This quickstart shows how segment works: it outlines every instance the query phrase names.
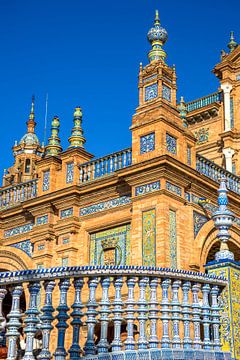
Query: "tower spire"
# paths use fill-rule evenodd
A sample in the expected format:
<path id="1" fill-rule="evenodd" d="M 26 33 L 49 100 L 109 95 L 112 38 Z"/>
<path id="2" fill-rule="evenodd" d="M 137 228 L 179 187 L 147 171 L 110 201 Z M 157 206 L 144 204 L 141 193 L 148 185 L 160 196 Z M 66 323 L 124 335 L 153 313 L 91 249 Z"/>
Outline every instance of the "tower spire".
<path id="1" fill-rule="evenodd" d="M 83 135 L 83 132 L 81 124 L 82 124 L 82 112 L 80 106 L 76 107 L 73 116 L 74 114 L 74 121 L 73 119 L 74 125 L 72 129 L 71 135 L 68 140 L 70 144 L 68 148 L 84 147 L 85 139 Z"/>
<path id="2" fill-rule="evenodd" d="M 230 53 L 238 46 L 237 42 L 236 42 L 234 37 L 234 33 L 232 30 L 230 33 L 230 40 L 227 46 L 228 46 L 228 47 L 230 51 Z"/>
<path id="3" fill-rule="evenodd" d="M 48 140 L 48 144 L 46 147 L 46 156 L 58 156 L 59 154 L 62 150 L 62 148 L 60 144 L 60 138 L 58 137 L 60 125 L 59 117 L 55 116 L 54 117 L 51 124 L 51 135 Z"/>
<path id="4" fill-rule="evenodd" d="M 165 43 L 167 41 L 168 37 L 167 31 L 162 27 L 160 25 L 159 13 L 157 9 L 155 12 L 155 16 L 154 25 L 149 31 L 147 35 L 149 42 L 151 43 L 152 49 L 149 51 L 148 56 L 150 62 L 162 59 L 164 62 L 167 56 L 167 55 L 163 48 L 162 47 Z"/>
<path id="5" fill-rule="evenodd" d="M 30 110 L 29 118 L 26 124 L 27 124 L 27 132 L 30 133 L 34 133 L 35 129 L 35 124 L 36 126 L 35 119 L 35 114 L 34 110 L 35 104 L 35 98 L 33 94 L 32 96 L 31 111 Z"/>

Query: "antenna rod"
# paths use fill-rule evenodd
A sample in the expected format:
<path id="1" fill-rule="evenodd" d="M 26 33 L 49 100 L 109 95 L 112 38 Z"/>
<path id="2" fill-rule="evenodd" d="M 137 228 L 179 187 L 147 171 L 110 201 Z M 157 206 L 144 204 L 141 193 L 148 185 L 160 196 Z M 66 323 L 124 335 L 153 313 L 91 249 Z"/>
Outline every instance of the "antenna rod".
<path id="1" fill-rule="evenodd" d="M 46 99 L 45 112 L 44 127 L 44 142 L 43 142 L 45 146 L 46 141 L 47 127 L 47 122 L 48 106 L 48 92 L 46 95 Z"/>

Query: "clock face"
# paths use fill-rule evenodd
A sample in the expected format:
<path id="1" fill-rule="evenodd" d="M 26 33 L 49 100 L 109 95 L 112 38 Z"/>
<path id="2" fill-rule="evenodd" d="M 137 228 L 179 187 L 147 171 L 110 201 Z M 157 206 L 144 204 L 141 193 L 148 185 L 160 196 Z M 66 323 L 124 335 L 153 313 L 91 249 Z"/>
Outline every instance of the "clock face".
<path id="1" fill-rule="evenodd" d="M 171 102 L 171 88 L 164 84 L 162 86 L 162 98 L 170 102 Z"/>
<path id="2" fill-rule="evenodd" d="M 157 83 L 155 83 L 151 85 L 145 87 L 145 101 L 148 101 L 153 99 L 157 97 L 158 95 L 158 87 Z"/>

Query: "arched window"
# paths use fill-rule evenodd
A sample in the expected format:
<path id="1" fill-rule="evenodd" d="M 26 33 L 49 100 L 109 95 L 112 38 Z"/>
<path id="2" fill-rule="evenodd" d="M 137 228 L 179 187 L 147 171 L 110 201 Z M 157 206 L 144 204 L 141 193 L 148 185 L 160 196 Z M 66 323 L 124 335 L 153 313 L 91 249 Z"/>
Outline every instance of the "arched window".
<path id="1" fill-rule="evenodd" d="M 30 173 L 30 159 L 26 159 L 25 162 L 25 173 Z"/>

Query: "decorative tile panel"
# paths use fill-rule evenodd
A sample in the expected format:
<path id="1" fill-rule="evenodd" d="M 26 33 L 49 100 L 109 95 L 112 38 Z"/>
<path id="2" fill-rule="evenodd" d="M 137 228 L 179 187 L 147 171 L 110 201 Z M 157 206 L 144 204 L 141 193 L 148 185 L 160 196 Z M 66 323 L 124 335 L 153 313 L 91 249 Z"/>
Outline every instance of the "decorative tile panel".
<path id="1" fill-rule="evenodd" d="M 68 266 L 69 262 L 69 258 L 68 257 L 64 257 L 62 258 L 62 262 L 61 266 L 66 267 L 64 266 Z"/>
<path id="2" fill-rule="evenodd" d="M 169 134 L 167 132 L 166 134 L 166 145 L 167 151 L 175 155 L 177 154 L 177 139 Z"/>
<path id="3" fill-rule="evenodd" d="M 153 99 L 157 97 L 158 95 L 158 84 L 156 83 L 153 84 L 145 87 L 145 101 L 148 101 Z"/>
<path id="4" fill-rule="evenodd" d="M 147 135 L 145 135 L 140 137 L 140 154 L 143 154 L 155 150 L 155 133 L 151 133 Z"/>
<path id="5" fill-rule="evenodd" d="M 88 215 L 103 211 L 109 210 L 109 209 L 124 205 L 131 203 L 131 197 L 129 196 L 123 196 L 118 198 L 117 198 L 107 201 L 96 204 L 82 208 L 80 210 L 80 216 Z"/>
<path id="6" fill-rule="evenodd" d="M 208 142 L 209 136 L 209 128 L 200 128 L 200 129 L 194 132 L 195 137 L 197 140 L 197 144 L 201 144 L 207 142 Z"/>
<path id="7" fill-rule="evenodd" d="M 61 219 L 69 217 L 73 215 L 73 207 L 66 209 L 60 211 L 60 217 Z"/>
<path id="8" fill-rule="evenodd" d="M 180 187 L 171 183 L 167 181 L 166 182 L 166 188 L 167 190 L 180 196 L 182 196 L 182 191 Z"/>
<path id="9" fill-rule="evenodd" d="M 73 181 L 74 168 L 74 164 L 72 161 L 70 164 L 69 162 L 66 166 L 66 183 L 72 183 Z"/>
<path id="10" fill-rule="evenodd" d="M 170 102 L 171 102 L 171 88 L 168 86 L 164 84 L 162 86 L 162 98 Z"/>
<path id="11" fill-rule="evenodd" d="M 39 251 L 44 250 L 45 246 L 44 244 L 40 244 L 39 246 L 38 244 L 38 249 Z"/>
<path id="12" fill-rule="evenodd" d="M 40 216 L 36 218 L 36 225 L 38 225 L 47 224 L 48 222 L 48 215 L 42 215 L 44 216 Z"/>
<path id="13" fill-rule="evenodd" d="M 195 239 L 197 235 L 200 230 L 203 226 L 208 220 L 207 217 L 195 211 L 193 211 L 193 215 L 194 229 L 194 237 Z"/>
<path id="14" fill-rule="evenodd" d="M 42 191 L 46 191 L 49 190 L 50 180 L 50 170 L 46 170 L 48 171 L 44 171 L 43 174 L 43 180 Z"/>
<path id="15" fill-rule="evenodd" d="M 143 79 L 143 83 L 144 83 L 148 82 L 157 78 L 157 74 L 153 75 Z"/>
<path id="16" fill-rule="evenodd" d="M 150 210 L 144 211 L 142 213 L 142 260 L 143 266 L 156 266 L 156 212 L 155 208 Z"/>
<path id="17" fill-rule="evenodd" d="M 69 243 L 69 238 L 63 238 L 62 240 L 62 244 L 66 244 Z"/>
<path id="18" fill-rule="evenodd" d="M 23 241 L 9 245 L 11 247 L 13 247 L 19 249 L 23 251 L 30 257 L 32 257 L 33 248 L 31 243 L 30 240 L 25 240 Z"/>
<path id="19" fill-rule="evenodd" d="M 139 196 L 144 195 L 148 193 L 156 191 L 160 189 L 160 181 L 157 181 L 150 183 L 139 186 L 138 185 L 135 189 L 135 196 Z"/>
<path id="20" fill-rule="evenodd" d="M 170 255 L 170 267 L 176 269 L 177 267 L 177 238 L 176 219 L 176 211 L 170 209 L 169 212 L 169 237 Z"/>
<path id="21" fill-rule="evenodd" d="M 234 102 L 233 97 L 230 97 L 230 125 L 231 129 L 234 128 Z"/>
<path id="22" fill-rule="evenodd" d="M 191 146 L 187 145 L 187 163 L 190 167 L 191 165 Z"/>
<path id="23" fill-rule="evenodd" d="M 90 265 L 128 265 L 130 256 L 130 225 L 128 224 L 107 230 L 94 233 L 90 235 Z"/>
<path id="24" fill-rule="evenodd" d="M 20 226 L 7 230 L 4 231 L 4 237 L 6 238 L 17 235 L 24 233 L 25 233 L 32 230 L 33 226 L 33 223 L 30 223 Z"/>

